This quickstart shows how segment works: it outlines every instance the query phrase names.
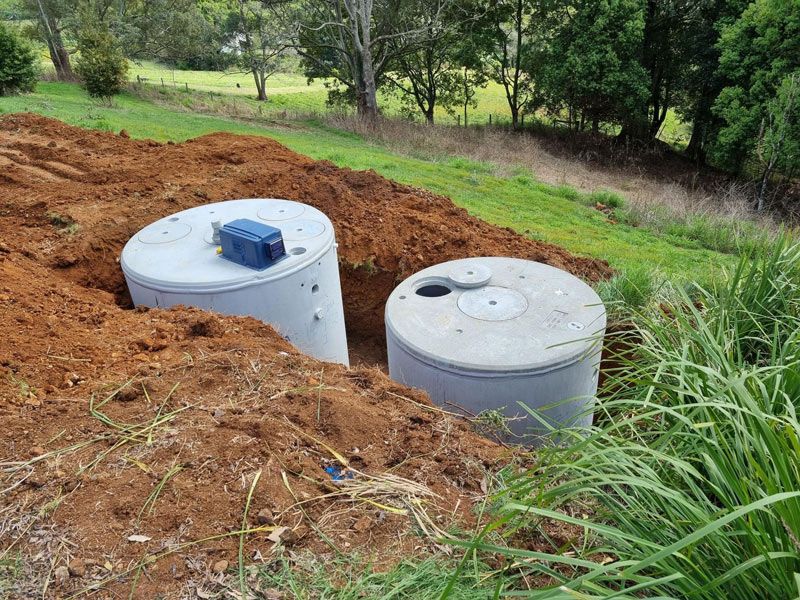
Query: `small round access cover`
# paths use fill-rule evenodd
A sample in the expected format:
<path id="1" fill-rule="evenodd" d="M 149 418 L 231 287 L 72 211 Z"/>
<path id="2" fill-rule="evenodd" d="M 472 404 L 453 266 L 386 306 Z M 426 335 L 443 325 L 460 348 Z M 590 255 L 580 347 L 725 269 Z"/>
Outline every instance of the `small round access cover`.
<path id="1" fill-rule="evenodd" d="M 456 286 L 463 288 L 476 288 L 486 285 L 492 277 L 492 272 L 490 268 L 484 265 L 477 263 L 457 263 L 457 266 L 449 272 L 448 277 Z"/>
<path id="2" fill-rule="evenodd" d="M 319 221 L 318 220 L 296 220 L 278 225 L 284 239 L 291 241 L 301 241 L 316 237 L 322 234 L 325 230 L 325 224 Z"/>
<path id="3" fill-rule="evenodd" d="M 468 316 L 485 321 L 503 321 L 516 318 L 524 313 L 528 307 L 528 301 L 522 293 L 508 288 L 495 286 L 486 286 L 481 288 L 465 291 L 458 299 L 457 305 L 462 312 Z"/>
<path id="4" fill-rule="evenodd" d="M 187 224 L 178 222 L 162 221 L 146 228 L 141 231 L 138 236 L 139 241 L 146 244 L 156 244 L 173 242 L 183 238 L 191 232 L 192 228 Z"/>
<path id="5" fill-rule="evenodd" d="M 295 202 L 285 201 L 272 201 L 269 205 L 265 206 L 258 211 L 257 215 L 260 219 L 268 221 L 280 221 L 299 218 L 303 213 L 306 208 L 301 204 Z"/>

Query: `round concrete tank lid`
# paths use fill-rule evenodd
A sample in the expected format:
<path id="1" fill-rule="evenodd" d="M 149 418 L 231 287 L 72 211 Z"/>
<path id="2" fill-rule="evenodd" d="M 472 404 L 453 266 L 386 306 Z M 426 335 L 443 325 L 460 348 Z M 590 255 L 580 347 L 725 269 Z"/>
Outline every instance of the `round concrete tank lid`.
<path id="1" fill-rule="evenodd" d="M 542 372 L 561 367 L 598 352 L 606 323 L 605 309 L 600 299 L 590 286 L 567 272 L 544 264 L 515 258 L 484 257 L 452 261 L 430 267 L 406 279 L 392 293 L 387 302 L 385 315 L 387 328 L 400 345 L 423 362 L 447 369 L 493 374 Z"/>
<path id="2" fill-rule="evenodd" d="M 120 262 L 125 275 L 142 285 L 165 291 L 186 292 L 210 292 L 234 289 L 284 277 L 318 260 L 334 243 L 334 233 L 332 224 L 325 214 L 310 206 L 289 200 L 260 198 L 227 201 L 199 206 L 164 217 L 145 227 L 130 239 L 123 250 Z M 224 224 L 237 219 L 251 219 L 281 229 L 287 256 L 264 270 L 258 271 L 225 259 L 217 253 L 218 244 L 213 241 L 212 222 L 218 221 Z"/>

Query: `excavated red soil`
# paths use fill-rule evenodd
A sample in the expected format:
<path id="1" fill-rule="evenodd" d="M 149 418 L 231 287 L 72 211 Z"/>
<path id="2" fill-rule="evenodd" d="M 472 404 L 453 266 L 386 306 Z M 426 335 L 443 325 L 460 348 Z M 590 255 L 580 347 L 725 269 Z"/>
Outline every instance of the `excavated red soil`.
<path id="1" fill-rule="evenodd" d="M 267 561 L 281 549 L 312 551 L 322 557 L 358 552 L 382 567 L 434 546 L 422 530 L 476 527 L 474 508 L 484 489 L 484 473 L 504 459 L 505 450 L 430 406 L 425 395 L 395 384 L 366 359 L 379 359 L 383 346 L 382 305 L 400 279 L 431 264 L 465 256 L 506 255 L 542 261 L 594 281 L 611 273 L 606 263 L 572 256 L 560 248 L 530 240 L 475 219 L 443 197 L 386 180 L 374 173 L 346 170 L 298 155 L 266 138 L 214 134 L 174 146 L 84 130 L 28 114 L 0 118 L 0 372 L 0 559 L 21 556 L 13 570 L 11 597 L 67 597 L 99 584 L 106 594 L 142 598 L 200 596 L 232 586 L 247 495 L 259 471 L 245 525 L 266 528 L 247 535 L 245 561 Z M 248 318 L 222 317 L 191 309 L 132 311 L 117 260 L 123 245 L 138 229 L 165 215 L 200 204 L 239 197 L 283 197 L 311 204 L 325 212 L 336 226 L 348 331 L 359 366 L 349 369 L 319 362 L 298 353 L 268 326 Z M 355 483 L 378 478 L 358 494 L 319 497 L 342 490 L 323 469 L 335 465 L 339 454 L 357 471 Z M 388 496 L 375 495 L 391 475 L 423 485 L 432 494 L 402 492 L 410 484 L 395 482 Z M 422 507 L 416 518 L 408 506 Z"/>

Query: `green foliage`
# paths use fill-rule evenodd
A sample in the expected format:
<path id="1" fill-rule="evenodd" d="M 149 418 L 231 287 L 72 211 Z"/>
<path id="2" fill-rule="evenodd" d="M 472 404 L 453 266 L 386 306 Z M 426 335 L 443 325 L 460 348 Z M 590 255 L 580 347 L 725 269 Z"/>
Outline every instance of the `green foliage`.
<path id="1" fill-rule="evenodd" d="M 592 204 L 599 203 L 611 208 L 621 208 L 625 203 L 623 198 L 618 194 L 609 190 L 600 189 L 592 192 L 589 196 L 589 200 Z"/>
<path id="2" fill-rule="evenodd" d="M 675 300 L 636 316 L 634 342 L 616 357 L 623 367 L 612 373 L 600 409 L 598 425 L 565 447 L 538 452 L 534 467 L 509 479 L 505 490 L 497 498 L 504 521 L 497 523 L 516 541 L 539 531 L 541 520 L 556 520 L 574 527 L 577 536 L 566 545 L 554 543 L 552 552 L 532 552 L 522 548 L 493 546 L 478 538 L 469 547 L 497 553 L 516 561 L 531 576 L 552 576 L 553 585 L 528 593 L 530 598 L 628 598 L 653 597 L 748 600 L 755 598 L 794 598 L 798 591 L 796 575 L 800 570 L 800 422 L 800 248 L 779 240 L 770 250 L 756 257 L 745 257 L 723 283 L 700 292 L 698 299 L 680 291 Z"/>
<path id="3" fill-rule="evenodd" d="M 533 112 L 541 106 L 535 90 L 542 55 L 546 46 L 545 35 L 545 3 L 529 0 L 497 0 L 484 9 L 477 11 L 478 16 L 470 40 L 481 53 L 486 70 L 492 80 L 503 86 L 512 120 L 512 126 L 516 129 L 519 125 L 521 116 L 525 111 Z"/>
<path id="4" fill-rule="evenodd" d="M 24 41 L 8 26 L 0 21 L 0 96 L 25 92 L 30 92 L 34 90 L 38 74 L 38 58 L 31 46 Z"/>
<path id="5" fill-rule="evenodd" d="M 612 316 L 612 321 L 621 317 L 630 311 L 644 308 L 655 296 L 657 289 L 654 274 L 646 265 L 632 267 L 627 269 L 608 280 L 600 282 L 597 287 L 597 291 Z"/>
<path id="6" fill-rule="evenodd" d="M 721 53 L 719 71 L 728 83 L 721 92 L 713 109 L 724 122 L 712 150 L 713 156 L 721 165 L 739 172 L 753 159 L 760 131 L 773 103 L 788 76 L 800 71 L 800 3 L 786 0 L 757 0 L 750 4 L 735 23 L 725 29 L 719 42 Z M 791 135 L 798 135 L 796 126 Z"/>
<path id="7" fill-rule="evenodd" d="M 318 556 L 303 553 L 292 553 L 291 559 L 283 554 L 257 572 L 267 588 L 281 589 L 297 600 L 323 599 L 328 600 L 351 600 L 372 599 L 393 600 L 434 599 L 440 597 L 448 584 L 447 573 L 452 570 L 452 565 L 435 559 L 417 561 L 407 560 L 387 571 L 375 571 L 357 555 L 336 558 L 329 561 L 321 561 Z M 451 596 L 460 600 L 484 600 L 491 597 L 491 590 L 482 579 L 482 574 L 489 569 L 483 565 L 477 565 L 476 569 L 462 573 L 454 582 Z"/>
<path id="8" fill-rule="evenodd" d="M 643 40 L 644 24 L 643 3 L 639 0 L 571 0 L 554 15 L 555 29 L 539 78 L 539 91 L 552 114 L 560 115 L 566 111 L 570 126 L 577 128 L 580 123 L 588 121 L 596 127 L 602 122 L 622 123 L 647 99 L 647 79 L 645 70 L 638 60 L 638 53 Z"/>
<path id="9" fill-rule="evenodd" d="M 266 81 L 278 72 L 289 70 L 288 56 L 286 51 L 291 44 L 289 26 L 284 17 L 267 3 L 256 0 L 236 0 L 234 9 L 228 13 L 225 29 L 228 39 L 238 40 L 235 63 L 242 71 L 251 73 L 255 83 L 258 101 L 267 100 Z"/>
<path id="10" fill-rule="evenodd" d="M 120 4 L 120 23 L 112 24 L 112 29 L 118 33 L 120 43 L 129 58 L 142 59 L 154 59 L 178 68 L 224 69 L 231 64 L 234 54 L 223 50 L 227 32 L 224 25 L 228 2 L 197 0 L 148 0 L 142 3 Z"/>
<path id="11" fill-rule="evenodd" d="M 90 96 L 107 100 L 121 91 L 127 80 L 128 63 L 107 26 L 104 22 L 89 22 L 84 26 L 78 41 L 78 46 L 81 54 L 76 66 L 76 71 L 83 80 L 83 84 Z"/>

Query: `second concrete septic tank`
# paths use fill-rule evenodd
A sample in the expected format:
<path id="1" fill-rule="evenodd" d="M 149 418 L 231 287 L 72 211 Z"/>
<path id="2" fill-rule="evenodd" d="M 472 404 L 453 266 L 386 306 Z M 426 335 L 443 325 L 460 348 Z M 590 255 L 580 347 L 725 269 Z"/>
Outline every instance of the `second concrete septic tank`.
<path id="1" fill-rule="evenodd" d="M 450 410 L 460 407 L 473 415 L 499 410 L 510 430 L 505 439 L 534 445 L 544 443 L 551 427 L 585 427 L 591 424 L 607 312 L 593 289 L 571 274 L 544 264 L 513 258 L 486 257 L 456 260 L 432 266 L 406 279 L 392 292 L 386 304 L 385 317 L 390 378 L 401 383 L 426 390 L 433 402 Z M 520 403 L 541 415 L 547 424 L 532 416 Z"/>
<path id="2" fill-rule="evenodd" d="M 235 315 L 251 316 L 268 323 L 300 350 L 318 359 L 345 364 L 349 363 L 336 247 L 333 226 L 325 214 L 311 206 L 283 199 L 241 199 L 199 206 L 163 218 L 142 229 L 124 247 L 120 262 L 135 306 L 168 307 L 180 304 Z"/>

